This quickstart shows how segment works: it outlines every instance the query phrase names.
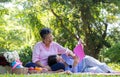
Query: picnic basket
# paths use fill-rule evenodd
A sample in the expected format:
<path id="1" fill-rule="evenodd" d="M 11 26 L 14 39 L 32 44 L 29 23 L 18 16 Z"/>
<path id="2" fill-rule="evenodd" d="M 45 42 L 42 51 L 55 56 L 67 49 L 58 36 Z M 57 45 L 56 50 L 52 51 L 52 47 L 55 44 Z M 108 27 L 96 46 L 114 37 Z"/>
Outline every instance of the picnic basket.
<path id="1" fill-rule="evenodd" d="M 28 74 L 28 68 L 24 68 L 26 67 L 22 68 L 16 68 L 12 70 L 12 73 L 15 74 Z"/>

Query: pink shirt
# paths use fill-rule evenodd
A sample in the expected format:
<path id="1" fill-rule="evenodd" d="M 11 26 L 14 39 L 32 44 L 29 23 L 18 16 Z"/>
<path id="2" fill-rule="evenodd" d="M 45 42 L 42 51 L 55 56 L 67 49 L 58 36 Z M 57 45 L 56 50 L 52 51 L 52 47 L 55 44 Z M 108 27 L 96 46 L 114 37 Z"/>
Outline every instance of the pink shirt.
<path id="1" fill-rule="evenodd" d="M 38 42 L 34 47 L 33 53 L 32 56 L 32 60 L 35 64 L 36 61 L 40 61 L 41 64 L 46 66 L 47 64 L 47 62 L 48 56 L 52 55 L 63 54 L 70 52 L 71 51 L 67 49 L 58 44 L 59 43 L 53 42 L 51 43 L 49 48 L 46 48 L 44 43 L 42 42 Z"/>

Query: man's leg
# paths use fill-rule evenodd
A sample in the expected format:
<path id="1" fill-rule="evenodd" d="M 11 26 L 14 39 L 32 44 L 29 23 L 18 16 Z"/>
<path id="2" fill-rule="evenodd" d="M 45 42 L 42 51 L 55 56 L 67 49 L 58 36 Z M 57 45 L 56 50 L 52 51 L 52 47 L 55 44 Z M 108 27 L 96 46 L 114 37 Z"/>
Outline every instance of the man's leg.
<path id="1" fill-rule="evenodd" d="M 104 63 L 102 63 L 98 60 L 90 56 L 85 56 L 82 61 L 83 63 L 83 70 L 88 67 L 95 67 L 96 66 L 100 68 L 107 73 L 108 72 L 113 72 L 113 70 Z"/>
<path id="2" fill-rule="evenodd" d="M 95 73 L 105 73 L 103 70 L 98 67 L 89 67 L 85 69 L 84 72 L 88 72 Z"/>

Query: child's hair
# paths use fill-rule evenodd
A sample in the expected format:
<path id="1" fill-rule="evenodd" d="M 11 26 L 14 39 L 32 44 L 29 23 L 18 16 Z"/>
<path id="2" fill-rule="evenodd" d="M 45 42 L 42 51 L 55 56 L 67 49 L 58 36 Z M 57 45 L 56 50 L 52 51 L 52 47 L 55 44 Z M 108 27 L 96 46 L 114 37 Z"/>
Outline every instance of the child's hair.
<path id="1" fill-rule="evenodd" d="M 48 57 L 48 65 L 51 66 L 57 63 L 57 57 L 56 59 L 57 55 L 52 55 Z"/>
<path id="2" fill-rule="evenodd" d="M 65 65 L 63 63 L 57 62 L 57 55 L 52 55 L 48 57 L 48 65 L 51 67 L 52 71 L 56 71 L 61 69 L 65 70 Z"/>

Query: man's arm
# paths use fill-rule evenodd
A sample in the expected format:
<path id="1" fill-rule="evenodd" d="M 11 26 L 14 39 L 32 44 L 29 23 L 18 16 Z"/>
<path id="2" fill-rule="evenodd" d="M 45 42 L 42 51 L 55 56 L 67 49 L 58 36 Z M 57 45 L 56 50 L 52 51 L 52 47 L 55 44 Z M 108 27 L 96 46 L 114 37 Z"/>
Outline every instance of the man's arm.
<path id="1" fill-rule="evenodd" d="M 72 72 L 76 73 L 78 69 L 77 66 L 79 62 L 79 57 L 77 56 L 75 56 L 74 61 L 72 68 Z"/>

